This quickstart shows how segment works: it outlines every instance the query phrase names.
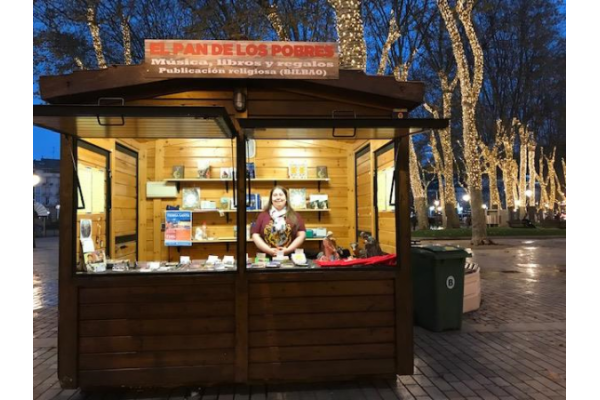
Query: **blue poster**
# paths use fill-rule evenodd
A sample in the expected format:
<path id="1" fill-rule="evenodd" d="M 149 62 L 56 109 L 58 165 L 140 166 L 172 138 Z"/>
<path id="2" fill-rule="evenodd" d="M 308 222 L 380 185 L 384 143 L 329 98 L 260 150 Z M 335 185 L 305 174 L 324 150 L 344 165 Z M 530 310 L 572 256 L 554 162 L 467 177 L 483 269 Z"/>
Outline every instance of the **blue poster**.
<path id="1" fill-rule="evenodd" d="M 192 211 L 182 211 L 178 210 L 176 211 L 166 211 L 165 236 L 165 246 L 192 246 Z"/>

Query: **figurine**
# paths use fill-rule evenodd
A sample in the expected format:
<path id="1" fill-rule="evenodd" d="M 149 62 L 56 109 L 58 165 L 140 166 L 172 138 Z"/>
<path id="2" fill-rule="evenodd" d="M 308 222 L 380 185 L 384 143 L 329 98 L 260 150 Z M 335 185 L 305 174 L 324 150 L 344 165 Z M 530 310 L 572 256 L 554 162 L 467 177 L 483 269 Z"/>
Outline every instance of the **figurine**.
<path id="1" fill-rule="evenodd" d="M 360 258 L 360 249 L 357 242 L 354 242 L 350 244 L 351 252 L 351 257 L 356 258 Z"/>
<path id="2" fill-rule="evenodd" d="M 366 258 L 371 257 L 385 255 L 388 253 L 383 252 L 377 240 L 367 233 L 362 231 L 359 236 L 364 240 L 365 248 L 364 252 Z"/>
<path id="3" fill-rule="evenodd" d="M 323 250 L 322 254 L 320 258 L 321 261 L 332 261 L 339 260 L 340 257 L 337 251 L 337 244 L 332 232 L 328 230 L 326 237 L 323 241 Z"/>

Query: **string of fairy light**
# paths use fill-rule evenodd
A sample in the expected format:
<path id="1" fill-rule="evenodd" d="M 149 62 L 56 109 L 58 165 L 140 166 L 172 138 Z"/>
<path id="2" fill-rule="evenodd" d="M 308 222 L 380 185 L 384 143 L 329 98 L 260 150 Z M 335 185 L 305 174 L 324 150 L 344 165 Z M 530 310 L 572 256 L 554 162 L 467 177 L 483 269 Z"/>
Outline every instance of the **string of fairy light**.
<path id="1" fill-rule="evenodd" d="M 346 69 L 365 70 L 367 57 L 366 46 L 364 38 L 364 27 L 361 12 L 361 0 L 329 0 L 329 3 L 335 11 L 336 17 L 336 26 L 338 34 L 338 42 L 340 45 L 340 67 Z"/>
<path id="2" fill-rule="evenodd" d="M 377 74 L 380 75 L 386 74 L 385 73 L 389 59 L 389 52 L 393 44 L 401 35 L 396 20 L 393 9 L 391 11 L 389 24 L 388 35 L 382 49 L 380 62 Z"/>
<path id="3" fill-rule="evenodd" d="M 473 0 L 459 0 L 456 5 L 456 13 L 463 26 L 473 54 L 473 77 L 471 77 L 466 55 L 454 15 L 447 0 L 437 0 L 437 4 L 450 36 L 454 55 L 457 63 L 457 73 L 459 77 L 461 88 L 461 99 L 463 111 L 463 135 L 465 159 L 470 190 L 473 192 L 482 190 L 480 153 L 478 149 L 478 134 L 475 115 L 476 106 L 483 79 L 483 53 L 471 21 L 471 15 L 474 4 Z"/>
<path id="4" fill-rule="evenodd" d="M 129 27 L 129 23 L 128 19 L 121 14 L 121 28 L 123 39 L 123 43 L 124 61 L 126 65 L 132 64 L 131 45 L 131 33 Z"/>
<path id="5" fill-rule="evenodd" d="M 276 4 L 268 2 L 264 8 L 268 19 L 277 34 L 279 40 L 284 41 L 290 41 L 290 38 L 286 30 L 282 21 Z"/>
<path id="6" fill-rule="evenodd" d="M 96 17 L 96 12 L 94 7 L 88 7 L 87 12 L 87 23 L 92 37 L 93 45 L 95 52 L 98 65 L 99 69 L 103 69 L 107 68 L 106 61 L 103 54 L 102 44 L 100 36 L 100 29 L 97 22 Z"/>

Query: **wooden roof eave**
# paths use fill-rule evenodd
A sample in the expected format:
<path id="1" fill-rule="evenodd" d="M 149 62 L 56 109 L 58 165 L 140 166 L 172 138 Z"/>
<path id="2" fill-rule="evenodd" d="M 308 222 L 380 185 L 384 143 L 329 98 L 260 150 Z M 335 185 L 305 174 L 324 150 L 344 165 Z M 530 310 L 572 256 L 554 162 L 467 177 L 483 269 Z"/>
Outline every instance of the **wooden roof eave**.
<path id="1" fill-rule="evenodd" d="M 78 71 L 65 75 L 40 77 L 40 92 L 43 100 L 52 104 L 95 104 L 100 97 L 122 97 L 128 101 L 155 97 L 163 95 L 196 89 L 206 90 L 244 85 L 251 86 L 258 83 L 262 87 L 278 88 L 282 90 L 302 88 L 307 91 L 326 92 L 338 94 L 350 100 L 354 97 L 394 108 L 400 108 L 409 111 L 420 105 L 423 101 L 424 87 L 423 82 L 399 82 L 390 76 L 369 76 L 360 71 L 341 70 L 339 79 L 312 80 L 224 79 L 181 78 L 173 79 L 149 78 L 145 76 L 145 66 L 141 65 L 111 66 L 105 69 Z"/>

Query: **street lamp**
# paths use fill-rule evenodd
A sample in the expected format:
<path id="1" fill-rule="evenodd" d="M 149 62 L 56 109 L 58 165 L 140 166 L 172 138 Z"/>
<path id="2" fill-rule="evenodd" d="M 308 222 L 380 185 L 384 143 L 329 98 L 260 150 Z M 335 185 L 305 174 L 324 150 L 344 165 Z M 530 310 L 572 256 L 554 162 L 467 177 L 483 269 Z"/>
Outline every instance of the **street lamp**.
<path id="1" fill-rule="evenodd" d="M 434 206 L 437 207 L 440 205 L 440 201 L 438 200 L 434 200 Z"/>
<path id="2" fill-rule="evenodd" d="M 468 194 L 466 194 L 462 197 L 463 201 L 468 202 L 470 201 L 470 195 Z"/>

